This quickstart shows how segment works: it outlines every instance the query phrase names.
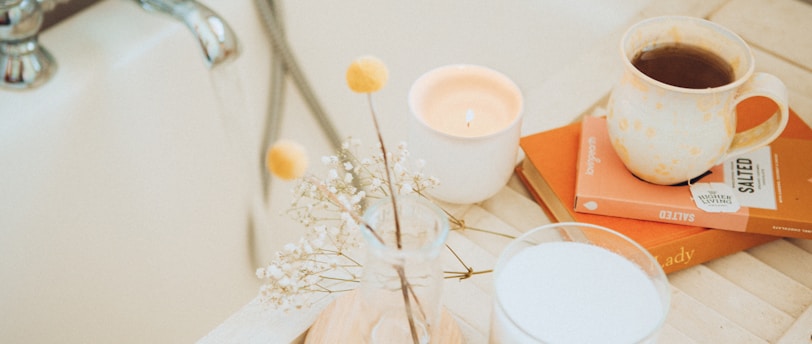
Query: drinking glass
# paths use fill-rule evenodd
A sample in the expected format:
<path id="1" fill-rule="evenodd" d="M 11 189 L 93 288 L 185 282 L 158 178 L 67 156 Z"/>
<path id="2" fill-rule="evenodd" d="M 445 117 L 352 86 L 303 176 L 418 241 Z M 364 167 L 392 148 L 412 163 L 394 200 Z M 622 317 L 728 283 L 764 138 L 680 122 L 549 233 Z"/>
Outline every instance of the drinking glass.
<path id="1" fill-rule="evenodd" d="M 494 298 L 491 322 L 490 343 L 653 343 L 666 318 L 670 303 L 670 290 L 667 278 L 658 262 L 646 249 L 620 233 L 604 227 L 585 223 L 566 222 L 546 225 L 532 230 L 511 242 L 500 255 L 494 271 Z"/>

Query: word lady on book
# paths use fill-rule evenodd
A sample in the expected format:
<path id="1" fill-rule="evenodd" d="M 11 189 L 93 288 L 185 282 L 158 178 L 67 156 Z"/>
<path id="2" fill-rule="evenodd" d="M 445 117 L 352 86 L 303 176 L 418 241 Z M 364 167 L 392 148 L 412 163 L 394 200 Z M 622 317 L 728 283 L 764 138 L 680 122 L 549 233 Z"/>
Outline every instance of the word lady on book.
<path id="1" fill-rule="evenodd" d="M 709 188 L 699 199 L 706 207 L 726 209 L 736 204 L 742 205 L 726 210 L 709 212 L 699 208 L 692 197 L 690 185 L 665 186 L 649 183 L 639 179 L 627 170 L 611 145 L 604 118 L 588 117 L 583 120 L 578 174 L 576 184 L 575 211 L 580 212 L 680 224 L 687 224 L 718 229 L 799 238 L 812 239 L 812 158 L 812 140 L 793 139 L 781 137 L 769 145 L 716 166 L 694 183 Z M 718 188 L 706 183 L 720 183 Z"/>

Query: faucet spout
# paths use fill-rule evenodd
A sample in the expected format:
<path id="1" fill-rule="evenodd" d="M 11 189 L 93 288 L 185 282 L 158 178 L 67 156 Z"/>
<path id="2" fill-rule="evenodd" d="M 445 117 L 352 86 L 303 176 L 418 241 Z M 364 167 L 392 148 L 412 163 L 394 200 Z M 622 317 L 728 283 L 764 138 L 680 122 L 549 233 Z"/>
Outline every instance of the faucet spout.
<path id="1" fill-rule="evenodd" d="M 135 0 L 143 8 L 149 11 L 165 13 L 181 21 L 190 29 L 201 48 L 207 67 L 214 68 L 223 63 L 235 59 L 239 54 L 239 45 L 235 34 L 226 21 L 212 10 L 204 5 L 193 0 Z"/>

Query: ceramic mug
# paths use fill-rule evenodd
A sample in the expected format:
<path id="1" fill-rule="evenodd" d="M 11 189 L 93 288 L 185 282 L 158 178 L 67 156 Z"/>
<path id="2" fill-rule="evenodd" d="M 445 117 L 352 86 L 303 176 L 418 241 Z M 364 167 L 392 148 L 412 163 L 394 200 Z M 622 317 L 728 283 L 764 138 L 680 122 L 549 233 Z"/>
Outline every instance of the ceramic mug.
<path id="1" fill-rule="evenodd" d="M 624 67 L 624 74 L 611 93 L 607 118 L 608 132 L 614 148 L 627 168 L 636 176 L 651 183 L 669 185 L 685 182 L 701 175 L 714 166 L 730 158 L 767 145 L 780 135 L 788 121 L 788 92 L 786 87 L 776 76 L 754 71 L 754 58 L 748 45 L 738 35 L 719 25 L 699 18 L 674 16 L 652 18 L 639 22 L 627 30 L 621 41 L 621 50 Z M 675 68 L 678 63 L 666 61 L 659 66 L 644 66 L 645 59 L 667 58 L 669 54 L 707 57 L 710 64 L 716 59 L 720 69 L 727 69 L 729 80 L 705 87 L 685 84 L 698 76 L 700 68 L 691 66 L 670 76 L 658 74 Z M 736 133 L 736 105 L 745 99 L 757 96 L 768 97 L 778 105 L 778 110 L 768 119 L 752 129 Z"/>

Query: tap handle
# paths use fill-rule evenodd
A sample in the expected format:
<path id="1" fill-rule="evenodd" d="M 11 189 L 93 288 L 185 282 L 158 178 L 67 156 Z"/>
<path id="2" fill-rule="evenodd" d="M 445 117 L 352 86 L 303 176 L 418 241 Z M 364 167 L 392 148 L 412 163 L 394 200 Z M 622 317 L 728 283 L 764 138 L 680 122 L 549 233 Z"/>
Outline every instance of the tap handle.
<path id="1" fill-rule="evenodd" d="M 0 5 L 0 36 L 1 42 L 8 42 L 26 39 L 37 35 L 42 25 L 43 19 L 42 11 L 39 4 L 36 0 L 5 0 Z"/>

